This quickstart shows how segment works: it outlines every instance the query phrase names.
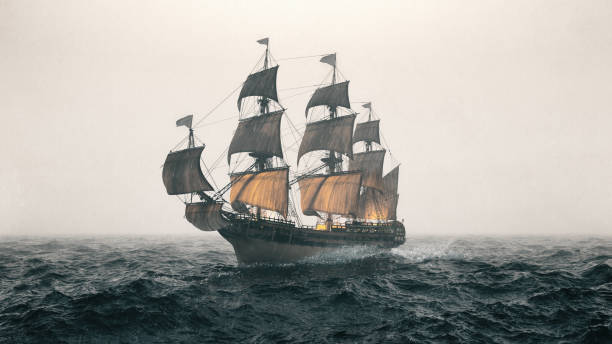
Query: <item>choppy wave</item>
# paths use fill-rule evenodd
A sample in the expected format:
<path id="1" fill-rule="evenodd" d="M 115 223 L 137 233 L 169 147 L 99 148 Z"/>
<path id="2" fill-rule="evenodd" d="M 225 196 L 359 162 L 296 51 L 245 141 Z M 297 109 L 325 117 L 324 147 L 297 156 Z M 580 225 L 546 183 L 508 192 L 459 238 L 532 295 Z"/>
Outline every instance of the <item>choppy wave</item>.
<path id="1" fill-rule="evenodd" d="M 0 343 L 219 342 L 398 342 L 519 342 L 524 343 L 561 342 L 612 343 L 612 238 L 432 238 L 409 238 L 405 245 L 389 251 L 366 247 L 346 248 L 292 264 L 238 266 L 230 245 L 218 237 L 209 235 L 189 238 L 0 238 Z"/>

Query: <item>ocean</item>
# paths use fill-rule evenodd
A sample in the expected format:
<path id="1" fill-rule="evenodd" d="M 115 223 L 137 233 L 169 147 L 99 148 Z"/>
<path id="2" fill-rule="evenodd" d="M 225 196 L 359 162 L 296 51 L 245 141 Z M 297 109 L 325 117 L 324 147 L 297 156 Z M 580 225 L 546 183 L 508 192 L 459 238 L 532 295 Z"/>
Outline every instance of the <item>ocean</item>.
<path id="1" fill-rule="evenodd" d="M 408 237 L 405 245 L 390 251 L 362 247 L 348 248 L 293 264 L 241 266 L 237 264 L 231 246 L 217 235 L 206 234 L 187 237 L 92 237 L 88 238 L 0 237 L 0 343 L 237 343 L 612 343 L 612 237 Z"/>

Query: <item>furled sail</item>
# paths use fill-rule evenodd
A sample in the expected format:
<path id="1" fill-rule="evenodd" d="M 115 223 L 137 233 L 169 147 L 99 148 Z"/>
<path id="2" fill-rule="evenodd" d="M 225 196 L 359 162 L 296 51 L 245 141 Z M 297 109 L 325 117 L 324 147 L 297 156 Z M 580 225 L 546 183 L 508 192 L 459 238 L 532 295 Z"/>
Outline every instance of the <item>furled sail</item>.
<path id="1" fill-rule="evenodd" d="M 303 136 L 298 153 L 298 164 L 301 157 L 308 152 L 319 150 L 329 150 L 345 154 L 352 158 L 352 135 L 355 115 L 348 115 L 331 119 L 308 123 Z"/>
<path id="2" fill-rule="evenodd" d="M 201 202 L 197 203 L 189 203 L 186 205 L 185 216 L 187 220 L 200 230 L 207 231 L 215 231 L 227 226 L 228 222 L 221 215 L 221 211 L 222 203 L 206 203 Z"/>
<path id="3" fill-rule="evenodd" d="M 253 117 L 240 121 L 234 135 L 228 150 L 228 164 L 232 154 L 242 152 L 248 152 L 257 153 L 266 156 L 274 156 L 283 157 L 281 141 L 281 121 L 284 110 L 274 112 Z"/>
<path id="4" fill-rule="evenodd" d="M 249 211 L 245 203 L 238 201 L 234 201 L 236 202 L 232 202 L 231 205 L 232 209 L 240 213 L 245 213 L 245 214 L 249 213 Z"/>
<path id="5" fill-rule="evenodd" d="M 278 102 L 276 83 L 278 66 L 276 66 L 249 75 L 243 85 L 237 102 L 238 108 L 240 111 L 243 98 L 251 96 L 259 96 L 274 100 Z"/>
<path id="6" fill-rule="evenodd" d="M 213 189 L 202 173 L 200 166 L 200 156 L 204 147 L 200 147 L 190 148 L 183 150 L 169 153 L 164 163 L 162 174 L 162 178 L 168 194 L 173 195 L 183 194 L 202 191 L 212 191 Z"/>
<path id="7" fill-rule="evenodd" d="M 357 153 L 353 154 L 353 159 L 349 161 L 349 170 L 354 171 L 362 171 L 362 185 L 369 188 L 374 188 L 382 191 L 384 187 L 383 184 L 382 174 L 385 152 L 385 150 L 377 150 L 375 151 L 370 151 Z"/>
<path id="8" fill-rule="evenodd" d="M 323 105 L 335 107 L 339 106 L 344 107 L 350 109 L 350 104 L 348 92 L 348 85 L 349 81 L 334 84 L 324 87 L 318 88 L 313 94 L 306 107 L 305 114 L 308 115 L 308 111 L 310 108 Z"/>
<path id="9" fill-rule="evenodd" d="M 230 195 L 230 203 L 240 202 L 265 209 L 275 211 L 286 217 L 288 212 L 288 167 L 258 172 L 247 172 L 238 174 L 234 174 L 230 176 L 232 183 Z"/>
<path id="10" fill-rule="evenodd" d="M 301 199 L 301 206 L 302 210 L 305 215 L 315 215 L 317 211 L 348 216 L 356 216 L 358 209 L 358 205 L 359 191 L 361 183 L 361 173 L 357 172 L 346 172 L 326 175 L 313 175 L 299 180 L 299 184 Z"/>
<path id="11" fill-rule="evenodd" d="M 357 123 L 353 137 L 353 144 L 361 141 L 371 142 L 375 142 L 380 143 L 379 132 L 379 119 L 374 121 L 370 121 L 359 123 Z"/>

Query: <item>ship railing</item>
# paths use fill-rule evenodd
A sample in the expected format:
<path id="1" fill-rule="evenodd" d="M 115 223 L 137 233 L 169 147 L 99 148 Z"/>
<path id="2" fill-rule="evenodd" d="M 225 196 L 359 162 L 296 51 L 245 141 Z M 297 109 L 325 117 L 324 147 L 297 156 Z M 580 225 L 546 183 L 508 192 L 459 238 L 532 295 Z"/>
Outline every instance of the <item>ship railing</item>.
<path id="1" fill-rule="evenodd" d="M 364 233 L 393 233 L 393 229 L 391 223 L 372 223 L 362 222 L 357 223 L 353 222 L 342 225 L 338 224 L 334 224 L 330 227 L 332 232 L 341 232 Z M 235 219 L 250 221 L 254 222 L 261 221 L 286 225 L 290 225 L 294 226 L 295 222 L 290 220 L 286 220 L 282 218 L 275 217 L 261 216 L 258 219 L 256 215 L 249 214 L 235 214 Z M 303 226 L 294 227 L 298 230 L 303 230 L 307 231 L 312 230 L 316 230 L 316 226 L 301 225 Z"/>
<path id="2" fill-rule="evenodd" d="M 286 220 L 282 218 L 276 217 L 261 216 L 258 218 L 257 216 L 249 214 L 237 214 L 236 213 L 235 218 L 240 220 L 257 221 L 263 221 L 282 224 L 290 225 L 294 225 L 295 223 L 296 222 L 290 220 Z"/>

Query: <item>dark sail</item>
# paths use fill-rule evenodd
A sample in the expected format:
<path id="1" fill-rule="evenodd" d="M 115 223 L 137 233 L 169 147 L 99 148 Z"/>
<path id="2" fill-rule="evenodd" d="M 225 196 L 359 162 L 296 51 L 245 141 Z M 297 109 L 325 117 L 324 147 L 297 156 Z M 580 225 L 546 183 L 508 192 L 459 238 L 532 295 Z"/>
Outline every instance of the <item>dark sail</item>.
<path id="1" fill-rule="evenodd" d="M 350 104 L 348 92 L 348 86 L 349 80 L 341 83 L 333 84 L 329 86 L 318 88 L 314 93 L 308 103 L 305 111 L 306 117 L 308 114 L 308 110 L 313 107 L 322 105 L 335 107 L 339 106 L 350 109 Z"/>
<path id="2" fill-rule="evenodd" d="M 278 212 L 285 218 L 288 212 L 288 168 L 283 168 L 258 172 L 249 172 L 231 175 L 232 185 L 230 195 L 230 204 L 238 202 Z"/>
<path id="3" fill-rule="evenodd" d="M 316 211 L 349 216 L 356 216 L 358 209 L 358 204 L 359 192 L 361 181 L 361 173 L 357 172 L 351 172 L 347 173 L 337 173 L 326 175 L 314 175 L 299 180 L 299 184 L 301 199 L 301 207 L 304 214 L 310 216 L 316 214 Z"/>
<path id="4" fill-rule="evenodd" d="M 353 144 L 352 139 L 353 126 L 356 115 L 349 115 L 332 119 L 319 121 L 307 124 L 303 138 L 301 142 L 298 154 L 298 164 L 301 157 L 306 153 L 318 150 L 329 150 L 345 154 L 352 158 L 352 148 Z"/>
<path id="5" fill-rule="evenodd" d="M 230 203 L 233 210 L 240 213 L 245 213 L 245 214 L 249 213 L 249 211 L 245 203 L 239 201 L 235 201 Z"/>
<path id="6" fill-rule="evenodd" d="M 397 194 L 398 192 L 399 170 L 399 166 L 397 166 L 383 177 L 383 181 L 384 187 L 385 192 L 391 194 Z"/>
<path id="7" fill-rule="evenodd" d="M 241 102 L 243 98 L 251 96 L 259 96 L 274 100 L 274 101 L 278 102 L 276 83 L 278 66 L 276 66 L 271 68 L 262 70 L 262 71 L 249 75 L 243 85 L 237 103 L 239 110 L 241 109 Z"/>
<path id="8" fill-rule="evenodd" d="M 374 120 L 376 121 L 372 121 L 357 123 L 355 131 L 353 137 L 353 144 L 361 141 L 372 142 L 380 143 L 379 132 L 379 120 Z"/>
<path id="9" fill-rule="evenodd" d="M 354 159 L 349 161 L 349 170 L 362 172 L 362 186 L 370 188 L 374 188 L 382 191 L 384 189 L 382 175 L 385 152 L 385 150 L 378 150 L 376 151 L 371 151 L 352 154 Z"/>
<path id="10" fill-rule="evenodd" d="M 228 151 L 228 164 L 232 154 L 242 152 L 248 152 L 257 153 L 266 156 L 274 156 L 283 157 L 281 142 L 281 121 L 284 110 L 279 111 L 252 117 L 239 122 Z"/>
<path id="11" fill-rule="evenodd" d="M 394 195 L 388 195 L 386 198 L 388 209 L 388 215 L 387 219 L 392 220 L 396 220 L 397 218 L 397 213 L 396 215 L 399 196 L 400 195 L 396 194 Z"/>
<path id="12" fill-rule="evenodd" d="M 202 173 L 200 166 L 200 156 L 204 147 L 202 146 L 169 153 L 164 164 L 162 174 L 162 178 L 168 194 L 173 195 L 183 194 L 202 191 L 212 191 L 213 189 Z"/>
<path id="13" fill-rule="evenodd" d="M 399 166 L 397 166 L 383 177 L 383 182 L 385 193 L 385 198 L 387 203 L 388 209 L 388 219 L 396 220 L 396 213 L 399 196 L 398 192 L 399 170 Z"/>
<path id="14" fill-rule="evenodd" d="M 227 226 L 230 223 L 221 216 L 221 211 L 222 203 L 199 203 L 192 203 L 186 204 L 185 216 L 187 220 L 200 230 L 205 231 L 215 231 Z"/>

